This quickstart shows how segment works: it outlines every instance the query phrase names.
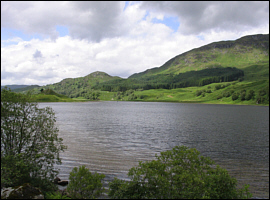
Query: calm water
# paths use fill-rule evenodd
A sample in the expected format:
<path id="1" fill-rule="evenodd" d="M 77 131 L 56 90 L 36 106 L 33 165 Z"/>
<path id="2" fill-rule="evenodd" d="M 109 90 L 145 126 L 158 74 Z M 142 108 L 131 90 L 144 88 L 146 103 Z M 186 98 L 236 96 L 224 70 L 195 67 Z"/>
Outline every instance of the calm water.
<path id="1" fill-rule="evenodd" d="M 123 179 L 127 179 L 127 173 L 130 168 L 138 165 L 138 161 L 152 160 L 159 152 L 172 149 L 175 145 L 184 145 L 199 150 L 203 156 L 208 156 L 221 166 L 227 169 L 231 175 L 237 178 L 239 184 L 250 184 L 250 188 L 255 197 L 269 198 L 269 107 L 253 106 L 218 105 L 140 102 L 86 102 L 82 103 L 39 103 L 40 107 L 51 106 L 56 114 L 60 137 L 64 138 L 64 144 L 68 146 L 67 150 L 61 154 L 62 160 L 59 177 L 63 179 L 68 179 L 69 173 L 74 166 L 86 165 L 93 172 L 98 172 L 106 174 L 106 183 L 116 176 Z"/>

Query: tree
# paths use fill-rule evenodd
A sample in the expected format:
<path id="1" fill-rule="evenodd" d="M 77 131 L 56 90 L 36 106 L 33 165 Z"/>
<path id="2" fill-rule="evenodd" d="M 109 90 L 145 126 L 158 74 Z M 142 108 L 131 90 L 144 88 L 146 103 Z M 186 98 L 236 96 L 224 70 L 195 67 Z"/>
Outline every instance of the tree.
<path id="1" fill-rule="evenodd" d="M 233 93 L 232 96 L 232 100 L 234 101 L 238 99 L 239 98 L 239 94 L 237 93 Z"/>
<path id="2" fill-rule="evenodd" d="M 200 96 L 202 94 L 202 90 L 196 90 L 195 94 L 196 96 Z"/>
<path id="3" fill-rule="evenodd" d="M 249 90 L 249 91 L 246 95 L 245 99 L 248 100 L 253 99 L 255 95 L 255 91 L 253 90 Z"/>
<path id="4" fill-rule="evenodd" d="M 74 199 L 91 199 L 96 198 L 100 196 L 104 190 L 102 182 L 105 176 L 104 174 L 92 173 L 91 173 L 84 165 L 79 167 L 79 170 L 76 166 L 70 173 L 69 180 L 70 180 L 68 185 L 67 190 L 70 196 Z"/>
<path id="5" fill-rule="evenodd" d="M 182 198 L 186 199 L 205 198 L 227 198 L 225 199 L 252 197 L 252 196 L 248 191 L 248 185 L 243 189 L 236 189 L 237 183 L 236 178 L 231 178 L 226 170 L 221 168 L 217 165 L 216 169 L 213 166 L 214 162 L 209 158 L 198 155 L 201 154 L 195 149 L 189 149 L 184 146 L 175 146 L 172 150 L 161 152 L 160 156 L 156 156 L 156 160 L 140 162 L 138 167 L 134 167 L 130 169 L 128 175 L 131 180 L 129 181 L 120 180 L 116 178 L 111 182 L 109 184 L 109 197 L 113 198 L 148 199 L 172 199 L 176 198 L 180 199 Z"/>
<path id="6" fill-rule="evenodd" d="M 37 103 L 31 101 L 31 94 L 23 94 L 11 92 L 10 90 L 3 89 L 1 92 L 1 175 L 5 176 L 1 180 L 1 186 L 14 186 L 22 184 L 26 182 L 31 182 L 34 186 L 41 187 L 47 187 L 58 173 L 58 170 L 54 168 L 54 164 L 61 164 L 59 153 L 66 148 L 62 142 L 62 138 L 58 137 L 58 130 L 55 125 L 55 115 L 51 107 L 47 107 L 39 110 Z"/>

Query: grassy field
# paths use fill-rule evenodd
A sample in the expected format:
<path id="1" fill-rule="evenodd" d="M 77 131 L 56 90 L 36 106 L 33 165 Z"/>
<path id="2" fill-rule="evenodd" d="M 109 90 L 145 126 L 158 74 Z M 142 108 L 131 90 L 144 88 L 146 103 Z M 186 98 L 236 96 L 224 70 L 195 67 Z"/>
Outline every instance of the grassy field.
<path id="1" fill-rule="evenodd" d="M 256 99 L 259 94 L 259 91 L 263 89 L 269 91 L 269 80 L 265 79 L 259 81 L 238 81 L 230 82 L 214 83 L 200 87 L 192 87 L 172 89 L 157 89 L 138 91 L 133 92 L 135 97 L 131 100 L 129 95 L 123 93 L 118 99 L 117 96 L 118 92 L 100 91 L 100 95 L 98 100 L 102 101 L 134 101 L 157 102 L 163 102 L 196 103 L 219 104 L 226 104 L 249 105 L 269 105 L 269 103 L 265 104 L 258 104 Z M 70 98 L 63 95 L 53 95 L 40 93 L 33 95 L 33 99 L 38 102 L 79 102 L 90 101 L 82 97 L 74 98 Z M 249 100 L 241 100 L 240 97 L 241 92 L 246 91 L 247 94 L 252 89 L 255 93 L 253 98 Z M 236 100 L 232 100 L 232 96 L 233 92 L 239 94 L 239 98 Z M 197 95 L 198 91 L 202 91 L 200 95 Z M 219 89 L 216 88 L 220 85 Z"/>
<path id="2" fill-rule="evenodd" d="M 250 105 L 257 105 L 256 98 L 257 93 L 262 89 L 269 87 L 269 80 L 261 80 L 263 81 L 251 82 L 246 81 L 240 82 L 239 81 L 231 82 L 215 83 L 200 87 L 194 87 L 171 89 L 172 90 L 165 89 L 161 89 L 138 91 L 133 92 L 137 98 L 132 100 L 133 101 L 159 102 L 171 102 L 194 103 L 221 104 L 227 104 Z M 233 101 L 231 95 L 227 97 L 223 95 L 233 91 L 240 94 L 244 90 L 248 91 L 253 89 L 255 92 L 255 98 L 248 100 L 244 100 L 238 99 Z M 109 100 L 128 101 L 128 96 L 124 96 L 120 99 L 116 99 L 115 96 L 116 92 L 101 92 L 100 100 L 108 101 Z M 209 92 L 211 89 L 211 93 L 206 92 L 202 95 L 197 96 L 196 93 L 198 90 L 207 91 Z M 223 85 L 223 88 L 216 90 L 216 85 Z M 262 105 L 270 105 L 268 104 L 259 104 Z"/>
<path id="3" fill-rule="evenodd" d="M 192 87 L 172 89 L 156 89 L 140 91 L 133 91 L 135 98 L 131 100 L 127 94 L 122 94 L 119 99 L 117 96 L 118 92 L 100 91 L 99 101 L 133 101 L 156 102 L 168 102 L 191 103 L 221 104 L 253 105 L 268 105 L 270 104 L 257 104 L 256 98 L 258 95 L 258 91 L 265 89 L 269 91 L 269 80 L 264 79 L 260 81 L 244 81 L 242 82 L 238 81 L 230 82 L 214 83 L 200 87 Z M 55 95 L 43 94 L 42 93 L 33 95 L 34 100 L 38 102 L 79 102 L 90 101 L 82 97 L 74 98 L 69 98 L 63 95 Z M 247 94 L 250 90 L 254 90 L 255 94 L 253 98 L 249 100 L 241 100 L 240 95 L 245 89 Z M 239 98 L 236 100 L 232 100 L 232 92 L 239 94 Z M 198 91 L 202 91 L 202 95 L 197 95 Z M 216 88 L 220 85 L 219 89 Z"/>

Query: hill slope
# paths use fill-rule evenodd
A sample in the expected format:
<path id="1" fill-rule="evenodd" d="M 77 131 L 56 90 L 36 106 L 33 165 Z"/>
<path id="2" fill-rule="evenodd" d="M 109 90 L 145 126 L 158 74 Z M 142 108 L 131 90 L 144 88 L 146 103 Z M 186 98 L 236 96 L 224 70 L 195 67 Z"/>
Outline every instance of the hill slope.
<path id="1" fill-rule="evenodd" d="M 126 79 L 111 76 L 103 72 L 94 72 L 84 77 L 76 78 L 67 78 L 58 83 L 48 85 L 42 88 L 47 89 L 52 89 L 56 92 L 72 98 L 83 98 L 93 100 L 100 99 L 109 100 L 113 99 L 153 101 L 200 102 L 209 102 L 213 103 L 218 102 L 236 103 L 242 104 L 242 100 L 246 104 L 253 104 L 260 102 L 269 103 L 269 34 L 265 35 L 260 34 L 243 37 L 234 41 L 224 41 L 216 42 L 197 48 L 176 56 L 168 61 L 160 67 L 149 69 L 143 72 L 134 74 Z M 187 90 L 181 90 L 177 88 L 187 88 Z M 41 88 L 36 88 L 37 94 Z M 221 82 L 228 82 L 223 84 L 218 84 Z M 131 89 L 135 91 L 127 91 Z M 232 102 L 232 98 L 236 99 Z M 189 89 L 186 87 L 193 87 Z"/>
<path id="2" fill-rule="evenodd" d="M 149 69 L 143 72 L 134 74 L 128 78 L 137 78 L 151 75 L 162 74 L 177 74 L 182 73 L 193 70 L 195 71 L 209 68 L 222 67 L 235 67 L 240 69 L 244 69 L 250 67 L 254 65 L 260 65 L 269 64 L 269 34 L 266 35 L 261 34 L 257 35 L 246 36 L 241 38 L 234 41 L 226 41 L 216 42 L 197 48 L 176 56 L 168 61 L 160 67 L 156 68 Z M 264 73 L 265 77 L 268 75 Z"/>
<path id="3" fill-rule="evenodd" d="M 56 92 L 60 94 L 67 95 L 67 96 L 72 98 L 81 97 L 90 92 L 92 92 L 91 88 L 94 86 L 99 84 L 105 82 L 112 80 L 117 80 L 122 78 L 115 76 L 111 76 L 104 72 L 97 71 L 90 74 L 84 77 L 74 78 L 68 78 L 61 81 L 61 82 L 45 86 L 44 88 L 47 89 L 52 89 Z"/>

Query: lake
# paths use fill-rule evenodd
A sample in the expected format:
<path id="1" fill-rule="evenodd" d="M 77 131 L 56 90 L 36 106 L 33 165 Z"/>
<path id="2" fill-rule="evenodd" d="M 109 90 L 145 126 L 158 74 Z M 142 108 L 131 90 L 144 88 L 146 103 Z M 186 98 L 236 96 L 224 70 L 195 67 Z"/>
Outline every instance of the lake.
<path id="1" fill-rule="evenodd" d="M 237 178 L 239 185 L 249 184 L 254 197 L 269 198 L 269 106 L 212 105 L 206 104 L 167 103 L 157 102 L 126 102 L 104 101 L 106 102 L 44 103 L 39 103 L 40 108 L 48 106 L 52 107 L 56 114 L 57 120 L 56 124 L 59 129 L 59 136 L 63 138 L 63 142 L 68 147 L 65 152 L 61 153 L 62 163 L 59 176 L 62 179 L 68 179 L 70 171 L 74 168 L 84 164 L 93 172 L 104 173 L 106 183 L 116 177 L 128 180 L 127 173 L 130 168 L 138 165 L 138 161 L 153 160 L 154 156 L 162 151 L 169 150 L 178 145 L 184 145 L 201 151 L 201 155 L 209 157 L 222 167 L 226 168 L 233 177 Z"/>

